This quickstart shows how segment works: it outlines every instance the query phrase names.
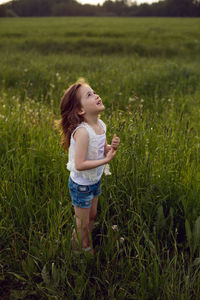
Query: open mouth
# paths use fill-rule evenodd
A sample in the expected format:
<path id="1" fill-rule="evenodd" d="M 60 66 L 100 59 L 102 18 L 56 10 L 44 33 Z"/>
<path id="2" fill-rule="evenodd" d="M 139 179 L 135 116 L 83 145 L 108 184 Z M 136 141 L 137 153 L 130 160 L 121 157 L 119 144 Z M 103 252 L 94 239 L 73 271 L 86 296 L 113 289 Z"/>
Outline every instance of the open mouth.
<path id="1" fill-rule="evenodd" d="M 102 100 L 99 100 L 97 103 L 97 105 L 101 105 L 102 104 Z"/>

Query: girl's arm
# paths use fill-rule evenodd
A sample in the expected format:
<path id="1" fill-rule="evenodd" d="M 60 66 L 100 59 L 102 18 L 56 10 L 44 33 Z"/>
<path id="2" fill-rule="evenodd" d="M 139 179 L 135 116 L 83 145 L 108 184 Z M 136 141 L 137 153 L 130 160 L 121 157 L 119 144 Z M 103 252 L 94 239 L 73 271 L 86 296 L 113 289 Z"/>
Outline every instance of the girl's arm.
<path id="1" fill-rule="evenodd" d="M 98 160 L 86 160 L 88 148 L 89 140 L 89 135 L 86 129 L 84 128 L 80 128 L 74 133 L 74 138 L 76 142 L 75 151 L 75 168 L 79 171 L 88 170 L 103 165 L 107 163 L 112 159 L 113 159 L 115 155 L 115 151 L 114 149 L 110 149 L 106 155 L 106 157 L 102 159 Z"/>

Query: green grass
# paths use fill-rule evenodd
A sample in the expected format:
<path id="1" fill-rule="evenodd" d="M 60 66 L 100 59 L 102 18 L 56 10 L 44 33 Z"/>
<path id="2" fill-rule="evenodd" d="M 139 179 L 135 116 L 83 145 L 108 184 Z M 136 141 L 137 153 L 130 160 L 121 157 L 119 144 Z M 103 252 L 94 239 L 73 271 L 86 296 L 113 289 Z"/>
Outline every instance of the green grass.
<path id="1" fill-rule="evenodd" d="M 199 299 L 200 241 L 200 174 L 199 153 L 200 141 L 199 130 L 200 100 L 199 19 L 119 18 L 17 18 L 0 20 L 0 159 L 1 165 L 0 204 L 0 294 L 2 299 L 175 299 Z M 59 135 L 53 123 L 59 117 L 59 103 L 64 90 L 80 77 L 85 77 L 102 98 L 107 107 L 101 118 L 107 123 L 107 137 L 109 142 L 115 132 L 120 136 L 121 144 L 115 160 L 111 164 L 112 176 L 102 177 L 102 191 L 94 232 L 95 258 L 75 257 L 71 251 L 70 242 L 74 219 L 67 184 L 69 174 L 66 168 L 67 156 L 61 148 Z M 118 232 L 112 229 L 112 225 L 118 225 Z"/>

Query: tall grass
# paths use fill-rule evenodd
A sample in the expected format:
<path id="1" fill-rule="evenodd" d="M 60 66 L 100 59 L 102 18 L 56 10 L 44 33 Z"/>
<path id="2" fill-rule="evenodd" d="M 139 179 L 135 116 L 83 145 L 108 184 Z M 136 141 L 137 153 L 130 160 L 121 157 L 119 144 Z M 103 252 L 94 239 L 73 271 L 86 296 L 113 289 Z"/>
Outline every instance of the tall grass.
<path id="1" fill-rule="evenodd" d="M 200 108 L 199 77 L 200 73 L 198 51 L 200 43 L 198 32 L 199 19 L 133 19 L 105 18 L 48 18 L 44 19 L 13 19 L 1 20 L 0 117 L 0 159 L 1 163 L 0 208 L 0 295 L 6 299 L 193 299 L 199 298 L 200 239 L 199 156 L 200 139 L 199 134 L 199 118 Z M 80 76 L 85 77 L 101 96 L 107 108 L 101 117 L 107 124 L 109 142 L 115 132 L 120 136 L 121 144 L 115 159 L 111 164 L 112 176 L 102 177 L 103 193 L 100 200 L 93 238 L 95 258 L 85 256 L 75 257 L 71 249 L 70 241 L 74 219 L 67 184 L 69 174 L 66 169 L 67 155 L 61 148 L 59 135 L 53 123 L 59 117 L 59 101 L 65 89 Z"/>

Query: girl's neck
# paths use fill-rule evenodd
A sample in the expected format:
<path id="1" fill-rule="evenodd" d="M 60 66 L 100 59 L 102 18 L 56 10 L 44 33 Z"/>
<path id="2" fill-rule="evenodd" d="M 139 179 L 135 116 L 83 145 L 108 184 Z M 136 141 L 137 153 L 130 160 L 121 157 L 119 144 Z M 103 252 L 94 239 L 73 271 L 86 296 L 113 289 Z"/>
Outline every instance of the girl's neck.
<path id="1" fill-rule="evenodd" d="M 99 121 L 99 117 L 98 116 L 94 118 L 85 118 L 85 122 L 91 127 L 92 127 L 95 132 L 97 135 L 101 135 L 105 133 L 103 128 Z"/>
<path id="2" fill-rule="evenodd" d="M 84 118 L 84 121 L 90 125 L 90 126 L 94 126 L 98 124 L 98 122 L 99 116 L 97 115 L 98 116 L 94 115 L 96 116 L 88 116 Z"/>

